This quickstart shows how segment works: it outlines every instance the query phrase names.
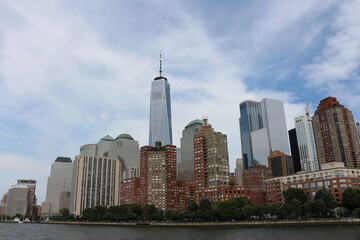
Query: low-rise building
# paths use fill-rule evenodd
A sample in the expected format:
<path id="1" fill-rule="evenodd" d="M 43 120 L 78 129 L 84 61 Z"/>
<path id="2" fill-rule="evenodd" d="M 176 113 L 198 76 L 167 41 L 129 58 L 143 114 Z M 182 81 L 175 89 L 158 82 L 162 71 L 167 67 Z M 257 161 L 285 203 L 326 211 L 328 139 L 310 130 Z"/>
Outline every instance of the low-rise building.
<path id="1" fill-rule="evenodd" d="M 284 203 L 283 192 L 289 188 L 300 188 L 306 191 L 312 201 L 316 193 L 316 192 L 323 188 L 328 189 L 336 199 L 339 204 L 341 203 L 343 191 L 347 188 L 353 188 L 360 189 L 360 169 L 351 168 L 345 167 L 343 162 L 330 162 L 332 163 L 321 164 L 321 170 L 312 172 L 299 172 L 293 175 L 278 177 L 265 180 L 266 185 L 267 201 L 269 203 L 273 203 L 280 204 Z"/>

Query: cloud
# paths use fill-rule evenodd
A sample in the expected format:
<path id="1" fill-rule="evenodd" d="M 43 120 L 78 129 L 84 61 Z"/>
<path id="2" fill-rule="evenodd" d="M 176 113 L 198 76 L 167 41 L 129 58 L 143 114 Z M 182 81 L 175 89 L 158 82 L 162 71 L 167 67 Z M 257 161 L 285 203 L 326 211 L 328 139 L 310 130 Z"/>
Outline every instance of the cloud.
<path id="1" fill-rule="evenodd" d="M 316 88 L 325 93 L 337 96 L 347 104 L 351 108 L 359 105 L 360 101 L 359 93 L 360 87 L 359 83 L 360 79 L 360 20 L 358 14 L 360 7 L 360 1 L 356 0 L 342 2 L 338 9 L 336 17 L 332 23 L 333 34 L 328 37 L 325 45 L 321 53 L 313 59 L 313 63 L 304 66 L 302 72 L 308 81 L 306 85 L 310 88 Z"/>
<path id="2" fill-rule="evenodd" d="M 31 175 L 36 169 L 38 182 L 44 187 L 38 187 L 39 196 L 45 196 L 45 187 L 51 164 L 57 156 L 68 156 L 74 158 L 82 144 L 95 143 L 102 137 L 108 134 L 114 137 L 121 133 L 130 133 L 142 146 L 148 143 L 149 98 L 151 81 L 158 73 L 158 53 L 162 49 L 164 58 L 164 75 L 168 78 L 172 92 L 173 142 L 179 146 L 182 131 L 187 123 L 206 114 L 215 131 L 220 131 L 228 135 L 231 168 L 235 167 L 235 159 L 240 156 L 239 103 L 245 99 L 260 100 L 266 97 L 284 100 L 288 127 L 293 127 L 293 117 L 303 114 L 304 104 L 297 92 L 287 92 L 280 89 L 264 90 L 272 85 L 275 78 L 271 71 L 278 63 L 277 52 L 291 55 L 287 51 L 295 45 L 300 47 L 295 52 L 305 51 L 316 40 L 316 36 L 323 31 L 324 23 L 313 16 L 326 12 L 331 6 L 332 2 L 307 1 L 303 4 L 273 1 L 270 5 L 266 0 L 257 15 L 246 18 L 232 10 L 234 22 L 229 22 L 229 16 L 224 16 L 224 22 L 216 26 L 228 29 L 220 34 L 214 34 L 217 28 L 210 30 L 211 16 L 199 14 L 201 10 L 181 1 L 145 1 L 141 3 L 130 1 L 109 1 L 91 1 L 85 5 L 80 1 L 44 1 L 33 3 L 14 1 L 0 5 L 0 21 L 0 94 L 5 101 L 0 101 L 0 150 L 3 154 L 2 163 L 6 163 L 6 171 L 16 179 Z M 250 89 L 250 77 L 266 76 L 266 82 Z M 285 68 L 278 78 L 285 82 L 292 71 Z M 251 4 L 242 7 L 249 13 L 258 7 Z M 9 181 L 0 186 L 1 191 L 8 190 Z M 16 171 L 21 164 L 26 164 L 24 170 Z M 303 30 L 310 24 L 310 32 Z M 263 59 L 271 59 L 264 66 Z"/>

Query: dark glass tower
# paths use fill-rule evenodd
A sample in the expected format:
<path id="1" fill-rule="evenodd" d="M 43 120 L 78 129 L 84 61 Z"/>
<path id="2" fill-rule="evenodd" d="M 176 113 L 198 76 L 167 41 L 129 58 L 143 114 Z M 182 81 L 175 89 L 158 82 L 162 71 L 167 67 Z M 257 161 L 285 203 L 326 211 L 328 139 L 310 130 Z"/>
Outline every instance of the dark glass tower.
<path id="1" fill-rule="evenodd" d="M 166 78 L 162 76 L 162 66 L 161 53 L 160 56 L 160 75 L 153 80 L 151 85 L 150 106 L 150 114 L 149 137 L 149 146 L 155 146 L 155 142 L 159 141 L 162 142 L 162 145 L 172 145 L 172 134 L 171 113 L 170 86 Z"/>
<path id="2" fill-rule="evenodd" d="M 295 173 L 299 171 L 301 171 L 301 167 L 299 150 L 297 138 L 296 130 L 295 128 L 288 131 L 290 143 L 290 148 L 293 162 L 294 170 Z"/>

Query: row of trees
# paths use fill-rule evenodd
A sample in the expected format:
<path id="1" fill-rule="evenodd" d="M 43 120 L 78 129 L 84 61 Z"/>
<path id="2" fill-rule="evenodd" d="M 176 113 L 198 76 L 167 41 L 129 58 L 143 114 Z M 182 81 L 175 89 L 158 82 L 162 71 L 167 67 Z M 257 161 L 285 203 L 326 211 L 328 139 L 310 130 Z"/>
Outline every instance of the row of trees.
<path id="1" fill-rule="evenodd" d="M 202 199 L 199 205 L 194 202 L 190 203 L 186 211 L 181 212 L 173 211 L 163 211 L 158 209 L 153 205 L 126 204 L 117 206 L 112 206 L 108 208 L 103 206 L 97 206 L 85 209 L 82 213 L 82 215 L 75 218 L 65 209 L 61 210 L 62 216 L 55 217 L 51 220 L 71 220 L 94 221 L 104 221 L 117 222 L 122 221 L 126 222 L 131 221 L 232 221 L 247 220 L 284 219 L 313 218 L 322 217 L 320 218 L 335 216 L 331 210 L 338 206 L 337 202 L 333 196 L 327 189 L 323 188 L 316 193 L 314 201 L 310 201 L 308 195 L 302 189 L 294 188 L 290 188 L 284 192 L 285 203 L 281 205 L 275 204 L 265 204 L 257 206 L 253 206 L 247 197 L 240 197 L 234 198 L 224 201 L 219 201 L 212 203 L 207 199 Z M 360 190 L 347 188 L 344 192 L 342 205 L 351 211 L 358 211 L 360 217 Z"/>

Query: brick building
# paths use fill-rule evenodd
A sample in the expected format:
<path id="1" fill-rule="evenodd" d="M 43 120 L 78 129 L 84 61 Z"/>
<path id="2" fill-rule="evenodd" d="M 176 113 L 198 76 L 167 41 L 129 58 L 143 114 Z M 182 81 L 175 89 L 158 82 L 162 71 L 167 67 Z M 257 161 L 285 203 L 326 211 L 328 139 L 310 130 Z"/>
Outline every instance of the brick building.
<path id="1" fill-rule="evenodd" d="M 155 147 L 145 146 L 140 149 L 140 196 L 141 204 L 153 204 L 160 209 L 165 210 L 181 210 L 185 209 L 185 204 L 182 186 L 177 183 L 176 178 L 176 146 L 171 145 L 161 146 L 161 142 L 157 142 Z"/>
<path id="2" fill-rule="evenodd" d="M 265 180 L 271 178 L 271 172 L 268 167 L 267 167 L 263 165 L 258 165 L 244 170 L 243 177 L 243 182 L 245 187 L 250 190 L 265 190 Z"/>
<path id="3" fill-rule="evenodd" d="M 319 162 L 319 164 L 334 162 L 343 162 L 346 167 L 360 167 L 360 148 L 354 120 L 352 112 L 339 103 L 335 97 L 329 97 L 320 101 L 316 111 L 312 119 L 313 123 L 313 127 Z"/>
<path id="4" fill-rule="evenodd" d="M 124 179 L 121 184 L 121 191 L 120 204 L 122 204 L 141 203 L 140 198 L 140 178 L 137 178 L 136 177 L 132 178 Z"/>
<path id="5" fill-rule="evenodd" d="M 300 188 L 306 191 L 313 201 L 317 191 L 324 187 L 330 191 L 336 199 L 339 205 L 341 203 L 343 191 L 347 188 L 353 188 L 360 189 L 360 169 L 357 169 L 344 167 L 344 163 L 338 162 L 332 162 L 334 163 L 321 164 L 321 171 L 307 172 L 298 172 L 298 174 L 268 179 L 266 182 L 267 203 L 273 203 L 280 204 L 284 203 L 283 192 L 289 188 Z"/>

